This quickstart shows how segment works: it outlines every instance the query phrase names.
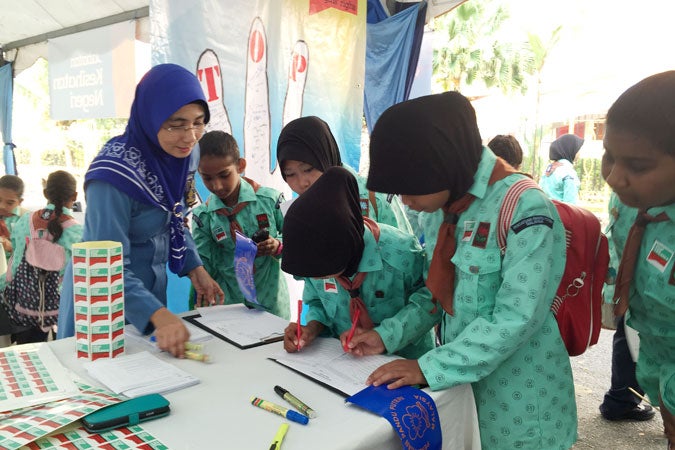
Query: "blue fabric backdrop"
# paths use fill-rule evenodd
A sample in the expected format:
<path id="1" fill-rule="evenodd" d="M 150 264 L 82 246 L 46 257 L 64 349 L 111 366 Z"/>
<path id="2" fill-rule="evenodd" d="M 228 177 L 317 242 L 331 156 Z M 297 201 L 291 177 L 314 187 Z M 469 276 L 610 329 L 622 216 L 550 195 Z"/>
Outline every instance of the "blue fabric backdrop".
<path id="1" fill-rule="evenodd" d="M 368 130 L 372 133 L 373 126 L 383 111 L 392 105 L 408 99 L 417 64 L 422 37 L 427 3 L 416 3 L 404 10 L 377 23 L 368 23 L 367 28 L 366 57 L 366 69 L 364 89 L 364 111 Z M 374 11 L 377 7 L 377 0 L 370 0 L 369 4 Z M 368 18 L 378 16 L 374 13 Z"/>
<path id="2" fill-rule="evenodd" d="M 12 142 L 12 122 L 13 88 L 12 65 L 10 62 L 0 67 L 0 129 L 2 133 L 3 141 L 3 160 L 5 168 L 5 174 L 16 174 L 16 168 L 14 156 L 14 145 Z"/>

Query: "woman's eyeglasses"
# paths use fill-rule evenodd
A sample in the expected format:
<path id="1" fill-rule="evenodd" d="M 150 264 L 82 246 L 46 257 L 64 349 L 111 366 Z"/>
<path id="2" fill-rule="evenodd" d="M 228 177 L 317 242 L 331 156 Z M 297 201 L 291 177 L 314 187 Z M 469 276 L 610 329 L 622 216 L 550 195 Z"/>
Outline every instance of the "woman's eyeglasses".
<path id="1" fill-rule="evenodd" d="M 195 124 L 191 126 L 175 126 L 165 127 L 164 129 L 173 134 L 178 134 L 180 133 L 185 134 L 193 130 L 195 135 L 200 135 L 204 133 L 205 125 L 204 123 L 198 123 L 200 124 Z"/>

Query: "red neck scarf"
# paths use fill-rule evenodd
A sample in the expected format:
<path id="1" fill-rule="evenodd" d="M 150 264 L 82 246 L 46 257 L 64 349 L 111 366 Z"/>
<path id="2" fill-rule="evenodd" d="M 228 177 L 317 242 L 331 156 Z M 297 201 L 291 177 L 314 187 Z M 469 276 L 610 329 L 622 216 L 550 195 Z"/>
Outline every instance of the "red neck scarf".
<path id="1" fill-rule="evenodd" d="M 442 307 L 449 314 L 453 314 L 453 303 L 455 279 L 455 267 L 451 260 L 456 250 L 456 240 L 455 236 L 456 226 L 460 216 L 472 203 L 476 197 L 471 194 L 467 193 L 449 205 L 443 208 L 446 218 L 439 228 L 438 239 L 433 254 L 426 283 L 433 296 L 434 301 L 440 301 Z M 497 158 L 496 162 L 488 182 L 491 185 L 511 174 L 518 172 L 501 158 Z"/>
<path id="2" fill-rule="evenodd" d="M 230 233 L 234 243 L 236 241 L 236 236 L 235 232 L 238 231 L 243 234 L 243 231 L 240 225 L 236 219 L 236 215 L 248 205 L 248 202 L 242 202 L 238 203 L 230 210 L 226 208 L 221 208 L 215 211 L 218 215 L 226 216 L 228 218 L 230 226 Z M 241 177 L 244 179 L 252 186 L 255 193 L 259 189 L 260 185 L 255 181 L 245 177 Z"/>
<path id="3" fill-rule="evenodd" d="M 641 242 L 647 225 L 652 222 L 658 222 L 670 220 L 666 213 L 662 212 L 656 216 L 648 215 L 645 210 L 639 210 L 634 223 L 630 229 L 623 251 L 615 284 L 615 290 L 613 299 L 615 304 L 614 309 L 614 315 L 618 317 L 624 315 L 628 308 L 630 293 L 630 287 L 634 273 L 637 258 Z"/>
<path id="4" fill-rule="evenodd" d="M 353 323 L 357 316 L 356 311 L 360 310 L 358 317 L 358 324 L 360 327 L 368 330 L 374 328 L 374 324 L 371 319 L 364 303 L 360 297 L 360 288 L 366 276 L 367 272 L 357 272 L 352 281 L 346 276 L 337 277 L 336 281 L 350 294 L 350 317 Z M 374 235 L 376 242 L 379 241 L 380 228 L 371 218 L 363 217 L 364 223 Z"/>

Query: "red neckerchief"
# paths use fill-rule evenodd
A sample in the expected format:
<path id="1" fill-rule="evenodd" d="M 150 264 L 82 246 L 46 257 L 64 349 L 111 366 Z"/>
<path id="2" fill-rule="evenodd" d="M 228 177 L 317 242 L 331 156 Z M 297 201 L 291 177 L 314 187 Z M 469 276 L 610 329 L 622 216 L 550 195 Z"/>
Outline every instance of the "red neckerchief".
<path id="1" fill-rule="evenodd" d="M 455 279 L 455 266 L 451 261 L 456 249 L 455 230 L 460 214 L 467 210 L 476 197 L 471 194 L 467 193 L 448 206 L 443 208 L 446 217 L 439 229 L 437 242 L 433 252 L 426 283 L 433 296 L 434 302 L 439 301 L 446 312 L 452 315 Z M 513 173 L 519 172 L 502 159 L 498 157 L 488 182 L 491 185 Z"/>

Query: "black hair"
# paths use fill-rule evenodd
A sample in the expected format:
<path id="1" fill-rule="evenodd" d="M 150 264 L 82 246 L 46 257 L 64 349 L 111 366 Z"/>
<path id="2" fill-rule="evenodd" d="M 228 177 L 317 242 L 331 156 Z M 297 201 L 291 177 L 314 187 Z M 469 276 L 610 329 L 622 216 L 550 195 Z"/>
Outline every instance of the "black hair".
<path id="1" fill-rule="evenodd" d="M 665 153 L 675 157 L 675 71 L 667 71 L 647 77 L 623 92 L 608 110 L 606 121 L 607 128 L 611 128 L 635 135 L 645 139 L 659 147 Z"/>
<path id="2" fill-rule="evenodd" d="M 522 148 L 516 138 L 510 135 L 496 135 L 493 139 L 489 141 L 488 146 L 496 155 L 502 158 L 514 167 L 518 167 L 522 164 L 523 156 Z"/>
<path id="3" fill-rule="evenodd" d="M 237 142 L 231 134 L 218 130 L 206 132 L 199 141 L 200 157 L 206 156 L 227 157 L 232 158 L 235 163 L 240 159 L 240 154 Z"/>
<path id="4" fill-rule="evenodd" d="M 8 189 L 15 192 L 19 198 L 23 198 L 24 188 L 24 183 L 21 178 L 15 175 L 5 175 L 0 178 L 0 188 Z"/>
<path id="5" fill-rule="evenodd" d="M 68 171 L 59 170 L 49 174 L 43 192 L 46 199 L 55 207 L 53 216 L 51 216 L 47 226 L 48 231 L 53 237 L 53 241 L 57 243 L 63 232 L 63 228 L 61 224 L 62 208 L 73 196 L 76 192 L 76 179 Z"/>

